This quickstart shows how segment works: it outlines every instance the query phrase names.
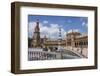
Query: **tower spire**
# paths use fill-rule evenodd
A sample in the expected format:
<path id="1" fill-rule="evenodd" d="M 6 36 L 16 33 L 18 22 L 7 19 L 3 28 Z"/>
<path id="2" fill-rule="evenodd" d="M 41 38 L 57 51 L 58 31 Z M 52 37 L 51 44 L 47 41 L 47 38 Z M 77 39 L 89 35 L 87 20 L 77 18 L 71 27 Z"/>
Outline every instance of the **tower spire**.
<path id="1" fill-rule="evenodd" d="M 39 23 L 39 19 L 36 20 L 36 25 L 34 33 L 33 38 L 32 46 L 35 47 L 40 47 L 41 45 L 40 32 Z"/>
<path id="2" fill-rule="evenodd" d="M 39 26 L 39 19 L 37 19 L 36 22 L 35 32 L 39 32 L 40 31 Z"/>

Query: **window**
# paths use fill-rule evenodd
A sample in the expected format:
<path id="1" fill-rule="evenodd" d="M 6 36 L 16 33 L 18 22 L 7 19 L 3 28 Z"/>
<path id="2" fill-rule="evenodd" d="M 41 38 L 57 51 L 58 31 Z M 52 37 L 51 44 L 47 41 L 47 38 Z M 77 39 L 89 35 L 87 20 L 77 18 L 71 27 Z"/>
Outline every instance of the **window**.
<path id="1" fill-rule="evenodd" d="M 86 45 L 86 42 L 84 42 L 84 45 Z"/>

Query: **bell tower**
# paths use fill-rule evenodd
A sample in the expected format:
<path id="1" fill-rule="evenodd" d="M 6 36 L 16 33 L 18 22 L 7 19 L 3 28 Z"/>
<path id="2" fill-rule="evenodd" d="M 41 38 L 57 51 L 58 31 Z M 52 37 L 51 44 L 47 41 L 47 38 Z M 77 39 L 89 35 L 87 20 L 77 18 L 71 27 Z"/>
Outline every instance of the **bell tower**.
<path id="1" fill-rule="evenodd" d="M 41 43 L 40 34 L 39 21 L 39 19 L 36 20 L 36 25 L 34 31 L 33 39 L 32 43 L 32 47 L 36 47 L 34 48 L 38 47 L 41 47 Z"/>

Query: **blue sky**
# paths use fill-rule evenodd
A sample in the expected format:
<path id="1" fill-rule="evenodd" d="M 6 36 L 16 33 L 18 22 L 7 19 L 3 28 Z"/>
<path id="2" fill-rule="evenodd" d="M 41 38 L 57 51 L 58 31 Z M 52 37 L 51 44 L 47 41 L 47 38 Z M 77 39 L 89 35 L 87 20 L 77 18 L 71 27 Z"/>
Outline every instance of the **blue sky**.
<path id="1" fill-rule="evenodd" d="M 42 36 L 45 34 L 45 35 L 49 35 L 50 37 L 54 37 L 55 39 L 58 35 L 56 34 L 58 33 L 57 30 L 58 27 L 61 27 L 62 31 L 62 35 L 63 35 L 67 34 L 65 33 L 72 29 L 75 29 L 82 33 L 86 33 L 87 35 L 88 29 L 87 31 L 88 27 L 88 18 L 86 17 L 81 17 L 67 16 L 52 16 L 38 15 L 28 15 L 28 20 L 29 34 L 28 32 L 29 37 L 32 37 L 34 29 L 31 28 L 33 28 L 36 26 L 35 22 L 36 24 L 36 19 L 39 19 L 40 24 L 40 28 Z M 47 31 L 48 31 L 48 33 L 44 33 Z M 56 37 L 52 36 L 55 35 Z M 50 29 L 51 30 L 51 34 L 50 31 Z M 54 33 L 53 31 L 54 29 Z M 64 35 L 63 37 L 65 37 Z M 48 30 L 45 30 L 46 29 Z M 49 34 L 50 32 L 50 35 Z"/>

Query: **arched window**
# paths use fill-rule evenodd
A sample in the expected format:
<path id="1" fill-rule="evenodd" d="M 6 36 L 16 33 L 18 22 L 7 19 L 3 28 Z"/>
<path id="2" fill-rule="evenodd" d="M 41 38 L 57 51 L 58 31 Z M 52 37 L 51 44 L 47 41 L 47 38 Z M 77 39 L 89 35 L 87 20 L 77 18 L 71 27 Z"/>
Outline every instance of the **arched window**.
<path id="1" fill-rule="evenodd" d="M 81 45 L 83 45 L 83 42 L 81 42 Z"/>
<path id="2" fill-rule="evenodd" d="M 79 42 L 79 45 L 81 45 L 81 42 Z"/>
<path id="3" fill-rule="evenodd" d="M 78 46 L 78 41 L 77 44 Z"/>
<path id="4" fill-rule="evenodd" d="M 84 42 L 84 45 L 86 45 L 86 42 Z"/>
<path id="5" fill-rule="evenodd" d="M 88 42 L 86 42 L 86 45 L 88 45 Z"/>
<path id="6" fill-rule="evenodd" d="M 80 40 L 79 45 L 83 45 L 83 42 L 81 41 Z"/>
<path id="7" fill-rule="evenodd" d="M 77 47 L 77 43 L 75 41 L 75 47 Z"/>

